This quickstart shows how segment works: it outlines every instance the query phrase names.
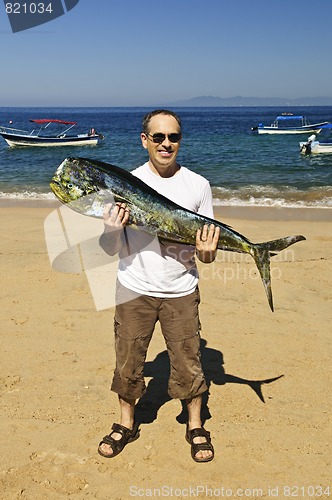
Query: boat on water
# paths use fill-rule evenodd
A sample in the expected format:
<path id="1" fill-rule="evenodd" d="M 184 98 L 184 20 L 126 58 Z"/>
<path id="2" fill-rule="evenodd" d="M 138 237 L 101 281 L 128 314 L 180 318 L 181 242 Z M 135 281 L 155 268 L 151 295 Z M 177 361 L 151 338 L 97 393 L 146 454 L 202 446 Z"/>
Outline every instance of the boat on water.
<path id="1" fill-rule="evenodd" d="M 310 124 L 305 116 L 288 114 L 283 114 L 277 117 L 269 127 L 261 123 L 257 126 L 251 128 L 251 130 L 260 134 L 296 134 L 313 133 L 318 134 L 321 130 L 324 125 L 328 124 L 328 122 L 324 122 L 312 124 Z"/>
<path id="2" fill-rule="evenodd" d="M 332 136 L 327 140 L 322 140 L 320 141 L 316 140 L 316 135 L 314 134 L 308 138 L 306 142 L 299 142 L 300 148 L 300 152 L 307 155 L 310 154 L 332 153 Z M 330 129 L 330 133 L 332 128 L 332 124 L 328 124 L 322 128 L 325 129 Z"/>
<path id="3" fill-rule="evenodd" d="M 32 130 L 31 132 L 3 126 L 0 125 L 0 134 L 10 147 L 19 146 L 72 146 L 97 145 L 99 141 L 104 139 L 103 135 L 96 132 L 94 128 L 91 128 L 88 133 L 82 134 L 67 134 L 78 123 L 76 122 L 56 119 L 31 119 L 30 121 L 38 126 L 38 127 Z M 55 124 L 62 129 L 56 133 L 52 132 L 48 133 L 48 127 Z"/>

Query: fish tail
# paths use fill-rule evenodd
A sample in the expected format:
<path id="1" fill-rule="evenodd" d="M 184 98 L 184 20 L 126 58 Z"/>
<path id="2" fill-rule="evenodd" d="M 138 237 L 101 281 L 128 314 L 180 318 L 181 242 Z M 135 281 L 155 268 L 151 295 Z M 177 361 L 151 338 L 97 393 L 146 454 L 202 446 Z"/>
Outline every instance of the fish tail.
<path id="1" fill-rule="evenodd" d="M 263 242 L 263 244 L 258 244 L 253 246 L 251 254 L 254 259 L 262 280 L 268 300 L 271 310 L 274 311 L 273 302 L 271 283 L 270 262 L 270 254 L 269 249 L 265 247 Z"/>
<path id="2" fill-rule="evenodd" d="M 285 237 L 278 239 L 262 243 L 260 244 L 267 248 L 270 252 L 278 252 L 290 246 L 299 241 L 307 240 L 304 236 L 300 235 L 295 235 L 297 236 L 291 236 Z"/>
<path id="3" fill-rule="evenodd" d="M 307 239 L 301 235 L 296 236 L 291 236 L 278 239 L 258 244 L 253 245 L 252 249 L 251 254 L 254 259 L 262 280 L 266 293 L 271 310 L 274 311 L 273 302 L 271 283 L 270 262 L 270 256 L 275 255 L 275 253 L 280 251 L 299 241 Z"/>

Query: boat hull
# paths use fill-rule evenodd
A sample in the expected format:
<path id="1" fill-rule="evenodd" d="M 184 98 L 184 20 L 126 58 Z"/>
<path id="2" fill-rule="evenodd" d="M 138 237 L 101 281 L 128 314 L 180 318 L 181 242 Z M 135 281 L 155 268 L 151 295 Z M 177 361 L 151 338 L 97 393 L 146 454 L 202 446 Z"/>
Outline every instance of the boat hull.
<path id="1" fill-rule="evenodd" d="M 322 154 L 327 153 L 331 154 L 332 152 L 332 143 L 322 142 L 316 141 L 308 142 L 300 142 L 300 152 L 303 154 Z"/>
<path id="2" fill-rule="evenodd" d="M 301 134 L 320 133 L 322 129 L 322 127 L 326 123 L 322 123 L 317 125 L 313 125 L 306 127 L 306 126 L 298 128 L 294 127 L 288 127 L 284 128 L 280 127 L 268 127 L 270 126 L 257 127 L 257 133 L 260 134 Z"/>
<path id="3" fill-rule="evenodd" d="M 97 145 L 99 141 L 99 135 L 91 136 L 84 134 L 75 136 L 53 137 L 42 136 L 20 135 L 8 133 L 1 132 L 0 134 L 4 139 L 10 147 L 25 147 L 29 146 L 38 147 L 71 146 Z"/>

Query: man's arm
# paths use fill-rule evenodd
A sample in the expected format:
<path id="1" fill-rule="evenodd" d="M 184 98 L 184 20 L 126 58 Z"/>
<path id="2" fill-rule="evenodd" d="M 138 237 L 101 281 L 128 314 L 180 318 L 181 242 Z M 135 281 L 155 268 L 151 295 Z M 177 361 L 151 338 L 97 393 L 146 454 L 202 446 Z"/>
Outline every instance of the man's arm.
<path id="1" fill-rule="evenodd" d="M 116 254 L 121 250 L 123 243 L 123 230 L 129 219 L 129 210 L 125 203 L 119 203 L 115 204 L 107 204 L 104 209 L 103 215 L 104 225 L 104 233 L 100 236 L 99 243 L 102 249 L 108 254 L 112 256 Z"/>

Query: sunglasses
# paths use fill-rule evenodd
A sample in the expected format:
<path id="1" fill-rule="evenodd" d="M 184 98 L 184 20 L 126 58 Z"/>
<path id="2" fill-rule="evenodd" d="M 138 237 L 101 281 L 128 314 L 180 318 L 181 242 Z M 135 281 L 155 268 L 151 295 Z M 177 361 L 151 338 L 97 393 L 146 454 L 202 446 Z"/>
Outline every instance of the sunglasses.
<path id="1" fill-rule="evenodd" d="M 181 133 L 172 133 L 168 134 L 158 133 L 153 134 L 153 135 L 146 133 L 147 136 L 151 138 L 153 142 L 159 144 L 163 142 L 166 138 L 167 136 L 171 143 L 176 143 L 180 141 L 181 137 Z"/>

